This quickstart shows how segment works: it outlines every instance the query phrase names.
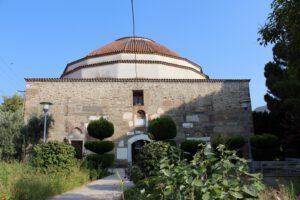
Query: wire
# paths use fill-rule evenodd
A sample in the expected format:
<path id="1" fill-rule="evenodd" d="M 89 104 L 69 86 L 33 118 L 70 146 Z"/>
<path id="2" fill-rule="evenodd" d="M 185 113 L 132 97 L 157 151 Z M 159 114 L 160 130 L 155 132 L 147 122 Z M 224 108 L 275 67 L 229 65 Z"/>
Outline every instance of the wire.
<path id="1" fill-rule="evenodd" d="M 135 26 L 135 22 L 134 7 L 134 0 L 131 0 L 131 4 L 132 18 L 132 29 L 133 35 L 134 47 L 133 47 L 135 64 L 135 76 L 136 80 L 138 78 L 137 73 L 137 62 L 136 47 L 136 39 Z"/>
<path id="2" fill-rule="evenodd" d="M 4 66 L 2 72 L 4 73 L 0 73 L 1 77 L 3 74 L 3 78 L 8 80 L 9 84 L 4 87 L 10 87 L 11 89 L 16 88 L 15 91 L 15 92 L 20 88 L 18 83 L 21 79 L 20 80 L 17 78 L 18 76 L 14 70 L 6 63 L 4 59 L 0 57 L 0 61 L 2 62 L 2 66 Z M 11 72 L 7 71 L 8 68 Z"/>
<path id="3" fill-rule="evenodd" d="M 4 65 L 5 66 L 17 77 L 21 79 L 23 78 L 19 76 L 11 66 L 6 63 L 4 59 L 0 56 L 0 60 Z"/>
<path id="4" fill-rule="evenodd" d="M 134 0 L 131 0 L 132 15 L 132 19 L 133 27 L 132 26 L 133 30 L 132 29 L 133 32 L 133 36 L 135 39 L 135 22 L 134 7 Z"/>

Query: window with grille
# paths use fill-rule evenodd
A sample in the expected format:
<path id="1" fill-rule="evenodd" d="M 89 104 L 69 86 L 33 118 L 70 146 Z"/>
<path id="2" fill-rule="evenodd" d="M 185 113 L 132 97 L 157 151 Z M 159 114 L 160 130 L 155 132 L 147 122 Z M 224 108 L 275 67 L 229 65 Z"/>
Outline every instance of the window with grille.
<path id="1" fill-rule="evenodd" d="M 134 90 L 133 93 L 133 105 L 144 105 L 144 99 L 143 90 Z"/>

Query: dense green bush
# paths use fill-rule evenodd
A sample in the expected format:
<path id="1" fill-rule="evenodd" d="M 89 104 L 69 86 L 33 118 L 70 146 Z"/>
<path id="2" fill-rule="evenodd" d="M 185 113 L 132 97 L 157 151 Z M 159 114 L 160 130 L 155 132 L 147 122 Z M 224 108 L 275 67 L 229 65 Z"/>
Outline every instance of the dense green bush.
<path id="1" fill-rule="evenodd" d="M 113 154 L 105 153 L 107 154 L 91 154 L 87 155 L 86 160 L 87 158 L 88 163 L 88 167 L 91 169 L 96 169 L 100 168 L 105 169 L 109 167 L 114 163 L 115 159 L 115 155 Z"/>
<path id="2" fill-rule="evenodd" d="M 262 148 L 273 148 L 275 146 L 279 146 L 279 140 L 277 136 L 268 134 L 265 134 L 261 135 L 255 135 L 251 136 L 251 142 L 252 146 Z"/>
<path id="3" fill-rule="evenodd" d="M 95 138 L 102 140 L 104 139 L 112 136 L 114 132 L 114 127 L 112 123 L 107 120 L 103 118 L 98 119 L 100 120 L 96 120 L 92 121 L 89 123 L 87 128 L 89 135 Z"/>
<path id="4" fill-rule="evenodd" d="M 157 187 L 159 183 L 165 184 L 166 180 L 160 177 L 156 176 L 151 176 L 153 177 L 148 177 L 142 180 L 137 182 L 134 187 L 131 188 L 124 191 L 124 196 L 126 200 L 160 200 L 165 199 L 161 197 L 161 187 Z"/>
<path id="5" fill-rule="evenodd" d="M 134 166 L 128 166 L 128 168 L 126 170 L 126 174 L 129 178 L 129 180 L 136 184 L 139 181 L 145 178 L 145 177 L 141 169 L 136 165 L 132 165 Z"/>
<path id="6" fill-rule="evenodd" d="M 176 147 L 177 149 L 177 142 L 174 140 L 169 139 L 167 140 L 163 140 L 163 142 L 170 144 L 172 146 Z"/>
<path id="7" fill-rule="evenodd" d="M 238 156 L 242 157 L 243 155 L 243 148 L 246 142 L 246 140 L 244 136 L 238 135 L 232 135 L 218 134 L 212 138 L 212 146 L 215 152 L 216 151 L 217 153 L 217 147 L 221 144 L 225 145 L 226 148 L 230 150 L 234 150 L 236 151 Z"/>
<path id="8" fill-rule="evenodd" d="M 139 182 L 132 188 L 126 191 L 125 192 L 125 198 L 134 200 L 163 199 L 200 199 L 204 200 L 225 199 L 258 199 L 258 194 L 264 187 L 261 181 L 263 177 L 259 174 L 252 174 L 248 172 L 248 164 L 246 160 L 238 157 L 234 151 L 225 150 L 225 145 L 220 145 L 215 149 L 219 152 L 216 154 L 210 150 L 210 144 L 205 149 L 197 152 L 191 162 L 186 162 L 184 159 L 172 164 L 167 158 L 161 160 L 159 164 L 160 168 L 156 175 L 145 179 Z"/>
<path id="9" fill-rule="evenodd" d="M 86 149 L 88 149 L 98 154 L 103 154 L 110 151 L 114 149 L 114 143 L 110 141 L 86 141 L 84 145 Z"/>
<path id="10" fill-rule="evenodd" d="M 138 163 L 137 164 L 140 168 L 142 172 L 146 177 L 154 175 L 159 171 L 159 167 L 158 163 L 163 159 L 165 158 L 169 158 L 170 163 L 176 163 L 179 159 L 179 157 L 177 149 L 169 144 L 161 141 L 155 141 L 144 145 L 141 149 L 139 155 Z"/>
<path id="11" fill-rule="evenodd" d="M 54 141 L 50 141 L 44 144 L 39 144 L 34 147 L 33 152 L 33 157 L 32 162 L 33 166 L 38 167 L 42 172 L 53 173 L 61 172 L 65 173 L 69 173 L 75 165 L 76 163 L 75 154 L 75 150 L 73 146 L 69 144 L 62 142 Z"/>
<path id="12" fill-rule="evenodd" d="M 23 118 L 23 113 L 20 109 L 15 112 L 6 112 L 0 111 L 0 160 L 9 160 L 14 159 L 22 148 L 22 141 L 22 135 L 20 134 L 20 130 L 23 124 L 24 119 Z"/>
<path id="13" fill-rule="evenodd" d="M 103 118 L 98 119 L 100 120 L 91 121 L 88 126 L 88 131 L 89 135 L 95 138 L 101 140 L 99 141 L 87 141 L 85 144 L 85 148 L 97 154 L 91 154 L 87 156 L 88 165 L 89 169 L 93 170 L 97 170 L 102 172 L 103 171 L 99 169 L 105 169 L 113 165 L 114 161 L 115 158 L 113 154 L 109 154 L 106 152 L 109 152 L 114 149 L 114 143 L 111 141 L 104 141 L 102 140 L 106 138 L 112 136 L 114 132 L 114 127 L 112 123 L 107 120 Z M 101 177 L 100 173 L 98 176 Z"/>
<path id="14" fill-rule="evenodd" d="M 172 139 L 176 137 L 177 133 L 177 128 L 175 123 L 171 117 L 167 116 L 163 116 L 152 120 L 149 122 L 148 131 L 150 138 L 154 140 L 161 140 Z"/>
<path id="15" fill-rule="evenodd" d="M 246 142 L 246 140 L 244 136 L 238 135 L 235 135 L 228 137 L 225 145 L 229 150 L 238 150 L 244 146 Z"/>
<path id="16" fill-rule="evenodd" d="M 280 142 L 277 136 L 268 134 L 265 134 L 261 135 L 257 135 L 251 136 L 251 140 L 252 152 L 254 160 L 260 160 L 258 161 L 265 160 L 273 160 L 280 157 L 281 156 L 280 147 Z"/>
<path id="17" fill-rule="evenodd" d="M 285 146 L 285 150 L 284 155 L 285 157 L 296 158 L 300 158 L 300 135 L 293 134 L 293 135 L 288 136 L 284 146 Z"/>
<path id="18" fill-rule="evenodd" d="M 206 143 L 205 141 L 201 140 L 186 140 L 181 143 L 180 147 L 182 150 L 191 154 L 195 154 L 195 153 L 203 148 Z"/>

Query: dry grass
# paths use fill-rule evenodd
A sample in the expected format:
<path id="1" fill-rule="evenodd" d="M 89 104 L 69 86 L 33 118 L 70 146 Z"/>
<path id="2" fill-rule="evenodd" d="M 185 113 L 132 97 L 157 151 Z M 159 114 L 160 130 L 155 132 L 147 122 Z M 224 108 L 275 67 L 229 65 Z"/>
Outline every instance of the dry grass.
<path id="1" fill-rule="evenodd" d="M 64 192 L 73 188 L 81 186 L 89 181 L 89 176 L 87 172 L 82 171 L 78 168 L 74 168 L 72 175 L 52 174 L 44 174 L 37 172 L 34 168 L 27 164 L 15 162 L 9 163 L 0 162 L 0 200 L 41 200 L 46 199 L 54 195 Z"/>

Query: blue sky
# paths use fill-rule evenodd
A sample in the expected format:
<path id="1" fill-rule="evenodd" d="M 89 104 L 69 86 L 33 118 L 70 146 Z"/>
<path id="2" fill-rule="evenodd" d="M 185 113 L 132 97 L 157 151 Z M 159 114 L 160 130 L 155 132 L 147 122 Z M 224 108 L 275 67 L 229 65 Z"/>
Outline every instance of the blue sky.
<path id="1" fill-rule="evenodd" d="M 59 77 L 67 63 L 85 56 L 93 50 L 118 38 L 132 35 L 131 12 L 130 0 L 53 0 L 49 1 L 33 0 L 22 1 L 12 0 L 0 0 L 0 95 L 11 95 L 17 91 L 25 89 L 24 77 Z M 162 44 L 183 56 L 202 66 L 204 72 L 212 78 L 239 79 L 251 79 L 250 88 L 253 108 L 266 104 L 262 98 L 266 91 L 263 71 L 265 63 L 272 59 L 271 47 L 260 46 L 257 41 L 259 28 L 265 23 L 269 12 L 271 0 L 255 0 L 247 1 L 229 0 L 225 1 L 215 0 L 206 1 L 192 0 L 187 1 L 179 0 L 135 0 L 136 22 L 136 35 L 150 38 Z"/>

